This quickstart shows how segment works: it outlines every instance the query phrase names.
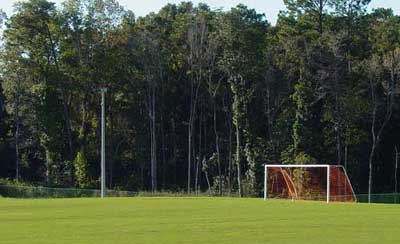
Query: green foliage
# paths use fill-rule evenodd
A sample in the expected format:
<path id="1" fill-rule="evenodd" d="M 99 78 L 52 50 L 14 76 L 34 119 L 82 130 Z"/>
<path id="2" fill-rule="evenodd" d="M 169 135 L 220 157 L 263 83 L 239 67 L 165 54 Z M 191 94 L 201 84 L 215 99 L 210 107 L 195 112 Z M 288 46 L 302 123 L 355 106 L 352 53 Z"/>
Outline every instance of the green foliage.
<path id="1" fill-rule="evenodd" d="M 319 162 L 316 159 L 309 155 L 303 152 L 298 152 L 300 153 L 297 153 L 294 159 L 294 162 L 297 164 L 316 164 Z"/>
<path id="2" fill-rule="evenodd" d="M 295 120 L 293 126 L 293 144 L 296 152 L 307 149 L 310 144 L 312 140 L 312 132 L 308 126 L 311 120 L 314 115 L 312 109 L 312 104 L 314 100 L 312 87 L 311 86 L 311 82 L 301 80 L 294 86 L 294 93 L 292 96 L 293 101 L 296 107 Z"/>
<path id="3" fill-rule="evenodd" d="M 292 126 L 293 136 L 292 134 L 293 142 L 293 146 L 288 150 L 286 154 L 290 153 L 284 160 L 288 162 L 292 161 L 292 163 L 301 164 L 306 164 L 317 163 L 317 160 L 309 154 L 315 150 L 315 131 L 313 127 L 313 123 L 315 118 L 315 113 L 313 105 L 315 100 L 314 93 L 311 82 L 301 79 L 294 87 L 294 92 L 291 97 L 294 103 L 295 107 L 295 120 Z M 293 152 L 292 156 L 289 155 Z"/>
<path id="4" fill-rule="evenodd" d="M 84 152 L 78 152 L 76 157 L 74 161 L 75 175 L 75 179 L 76 185 L 80 188 L 88 188 L 90 184 L 88 174 L 88 163 L 85 155 Z"/>
<path id="5" fill-rule="evenodd" d="M 369 0 L 286 0 L 287 11 L 281 12 L 276 26 L 271 26 L 264 15 L 241 4 L 227 11 L 214 10 L 205 4 L 196 5 L 190 2 L 167 5 L 158 12 L 138 18 L 114 1 L 64 1 L 60 6 L 45 0 L 32 0 L 18 3 L 14 15 L 2 18 L 5 24 L 0 55 L 0 137 L 1 177 L 14 177 L 17 164 L 21 166 L 20 179 L 37 183 L 61 186 L 98 187 L 99 166 L 96 162 L 100 162 L 99 88 L 107 86 L 106 104 L 107 180 L 109 187 L 127 190 L 146 190 L 150 188 L 151 162 L 157 164 L 158 185 L 166 190 L 181 190 L 186 186 L 189 171 L 196 179 L 202 192 L 212 189 L 224 188 L 225 192 L 236 191 L 241 182 L 245 193 L 254 196 L 261 194 L 262 163 L 302 164 L 319 163 L 346 163 L 357 191 L 365 191 L 368 154 L 373 135 L 371 128 L 383 124 L 389 102 L 393 102 L 393 114 L 381 134 L 373 175 L 379 179 L 380 191 L 391 190 L 394 179 L 392 158 L 387 157 L 398 143 L 396 136 L 399 132 L 398 80 L 400 67 L 400 18 L 389 9 L 378 9 L 370 13 L 366 12 Z M 189 153 L 194 164 L 188 170 Z M 371 114 L 376 110 L 375 121 Z"/>
<path id="6" fill-rule="evenodd" d="M 311 180 L 310 172 L 306 170 L 302 169 L 294 169 L 293 174 L 293 179 L 296 190 L 299 195 L 309 196 L 313 193 L 311 192 L 313 190 L 309 188 Z M 317 193 L 315 192 L 314 192 L 315 195 Z"/>

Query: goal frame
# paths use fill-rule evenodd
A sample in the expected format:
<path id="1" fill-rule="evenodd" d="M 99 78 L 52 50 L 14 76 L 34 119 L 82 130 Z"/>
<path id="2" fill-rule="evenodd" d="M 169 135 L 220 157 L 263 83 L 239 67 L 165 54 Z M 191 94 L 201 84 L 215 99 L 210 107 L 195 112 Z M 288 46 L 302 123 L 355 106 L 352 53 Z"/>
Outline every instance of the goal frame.
<path id="1" fill-rule="evenodd" d="M 302 165 L 295 165 L 297 164 L 291 165 L 285 165 L 269 164 L 265 164 L 264 167 L 264 201 L 267 201 L 268 197 L 267 189 L 268 179 L 268 168 L 326 168 L 327 175 L 326 176 L 327 183 L 326 186 L 326 203 L 330 203 L 330 171 L 331 167 L 338 167 L 342 168 L 348 180 L 349 180 L 347 173 L 344 167 L 340 165 L 334 165 L 322 164 L 316 165 L 318 164 Z M 353 195 L 355 196 L 353 188 L 351 183 L 350 181 L 350 185 Z"/>

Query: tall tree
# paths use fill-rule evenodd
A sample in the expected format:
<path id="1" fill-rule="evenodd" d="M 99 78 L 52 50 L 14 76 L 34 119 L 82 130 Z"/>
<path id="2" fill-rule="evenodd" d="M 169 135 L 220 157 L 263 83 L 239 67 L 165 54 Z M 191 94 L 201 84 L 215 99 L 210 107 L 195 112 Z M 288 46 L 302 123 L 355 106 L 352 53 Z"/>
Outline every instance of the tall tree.
<path id="1" fill-rule="evenodd" d="M 254 90 L 254 83 L 260 77 L 261 71 L 261 66 L 253 62 L 262 59 L 261 44 L 263 44 L 264 36 L 269 24 L 264 20 L 264 16 L 256 13 L 255 10 L 249 9 L 243 5 L 239 5 L 229 13 L 224 16 L 220 23 L 220 35 L 222 43 L 225 47 L 220 62 L 220 67 L 225 73 L 229 83 L 233 97 L 232 110 L 232 118 L 236 133 L 236 151 L 235 162 L 237 169 L 237 179 L 239 196 L 243 196 L 242 181 L 242 168 L 244 168 L 242 164 L 242 145 L 241 140 L 244 131 L 248 130 L 248 123 L 246 122 L 248 119 L 247 111 L 249 102 Z M 253 44 L 258 42 L 258 46 Z"/>
<path id="2" fill-rule="evenodd" d="M 371 115 L 372 119 L 371 128 L 371 136 L 372 140 L 369 158 L 368 194 L 368 201 L 371 202 L 371 197 L 373 185 L 373 163 L 376 150 L 382 139 L 383 133 L 389 122 L 392 119 L 395 95 L 399 75 L 398 71 L 400 66 L 400 58 L 399 53 L 400 49 L 398 44 L 400 39 L 400 33 L 398 30 L 399 20 L 389 13 L 389 15 L 382 15 L 378 16 L 383 20 L 377 24 L 374 29 L 378 34 L 374 40 L 375 48 L 376 52 L 371 59 L 367 62 L 368 66 L 369 85 L 371 101 Z M 389 77 L 385 76 L 385 72 L 389 73 Z M 384 89 L 383 94 L 379 94 L 382 92 L 382 88 Z"/>
<path id="3" fill-rule="evenodd" d="M 324 31 L 325 17 L 326 13 L 327 15 L 328 8 L 332 6 L 334 2 L 334 0 L 284 0 L 285 5 L 287 6 L 288 10 L 296 13 L 309 15 L 316 20 L 316 29 L 321 36 Z"/>

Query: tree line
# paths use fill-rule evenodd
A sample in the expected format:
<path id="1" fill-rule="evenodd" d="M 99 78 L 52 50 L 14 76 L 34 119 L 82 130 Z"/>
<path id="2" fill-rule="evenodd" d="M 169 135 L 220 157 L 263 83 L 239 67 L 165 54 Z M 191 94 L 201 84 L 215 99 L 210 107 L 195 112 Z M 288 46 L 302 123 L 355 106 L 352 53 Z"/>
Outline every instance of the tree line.
<path id="1" fill-rule="evenodd" d="M 113 0 L 66 0 L 59 6 L 46 0 L 30 0 L 16 4 L 13 15 L 0 18 L 4 23 L 0 53 L 0 176 L 47 186 L 90 188 L 99 187 L 100 163 L 100 88 L 106 88 L 106 138 L 107 184 L 109 188 L 130 190 L 206 192 L 217 194 L 259 195 L 262 190 L 263 164 L 310 164 L 318 163 L 339 164 L 346 167 L 356 192 L 397 192 L 399 133 L 398 102 L 400 65 L 400 18 L 389 9 L 366 10 L 370 0 L 285 0 L 286 10 L 280 12 L 275 27 L 269 23 L 265 15 L 243 5 L 225 11 L 211 8 L 205 4 L 194 5 L 191 1 L 167 5 L 158 12 L 139 18 Z"/>

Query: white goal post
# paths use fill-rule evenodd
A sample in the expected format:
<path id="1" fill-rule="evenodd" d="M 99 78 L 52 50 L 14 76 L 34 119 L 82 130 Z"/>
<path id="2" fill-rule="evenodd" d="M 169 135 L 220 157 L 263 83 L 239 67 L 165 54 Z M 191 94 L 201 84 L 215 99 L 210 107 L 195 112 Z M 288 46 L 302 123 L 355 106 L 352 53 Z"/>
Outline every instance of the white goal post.
<path id="1" fill-rule="evenodd" d="M 320 173 L 317 181 L 326 181 L 326 185 L 320 184 L 318 186 L 321 194 L 326 194 L 325 199 L 328 204 L 331 200 L 331 189 L 335 189 L 341 187 L 342 191 L 343 191 L 349 195 L 345 199 L 350 202 L 349 197 L 355 201 L 356 201 L 356 197 L 354 191 L 344 167 L 340 165 L 326 165 L 328 164 L 318 165 L 315 164 L 311 165 L 287 165 L 266 164 L 264 167 L 264 200 L 268 200 L 268 180 L 269 178 L 268 171 L 270 168 L 271 174 L 274 172 L 279 172 L 280 176 L 283 180 L 279 182 L 286 182 L 287 187 L 289 192 L 292 188 L 292 190 L 296 191 L 296 183 L 294 179 L 295 175 L 290 176 L 290 172 L 294 172 L 296 168 L 300 169 L 311 170 L 325 169 L 326 176 L 324 175 L 325 173 Z M 337 200 L 343 196 L 339 196 L 337 192 L 334 192 L 334 199 Z M 292 187 L 293 188 L 289 187 L 289 182 Z M 341 176 L 342 176 L 340 180 L 337 179 Z M 332 176 L 332 169 L 334 174 Z"/>

